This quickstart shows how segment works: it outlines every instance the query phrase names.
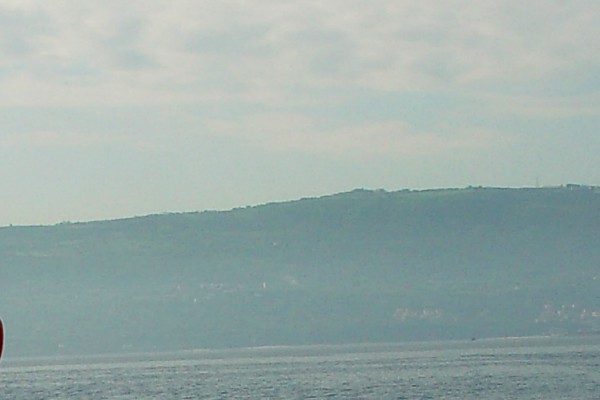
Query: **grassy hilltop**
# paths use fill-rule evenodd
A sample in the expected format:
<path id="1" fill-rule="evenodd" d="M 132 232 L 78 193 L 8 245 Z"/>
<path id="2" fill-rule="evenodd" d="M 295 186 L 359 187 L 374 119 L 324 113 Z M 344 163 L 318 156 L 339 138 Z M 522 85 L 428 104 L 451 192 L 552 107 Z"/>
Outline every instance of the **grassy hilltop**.
<path id="1" fill-rule="evenodd" d="M 392 192 L 360 190 L 323 197 L 216 212 L 167 214 L 108 221 L 25 227 L 0 228 L 0 311 L 7 330 L 7 355 L 30 355 L 160 350 L 262 345 L 444 339 L 600 331 L 600 188 L 570 185 L 558 188 L 514 189 L 480 188 Z"/>

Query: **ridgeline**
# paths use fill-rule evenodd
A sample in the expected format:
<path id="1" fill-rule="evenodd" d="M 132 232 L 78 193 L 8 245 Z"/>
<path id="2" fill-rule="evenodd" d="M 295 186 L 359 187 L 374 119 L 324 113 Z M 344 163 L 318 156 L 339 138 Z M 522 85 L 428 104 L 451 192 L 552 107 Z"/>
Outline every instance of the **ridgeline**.
<path id="1" fill-rule="evenodd" d="M 361 190 L 322 197 L 236 209 L 229 211 L 153 215 L 120 220 L 39 226 L 0 228 L 0 311 L 6 330 L 6 356 L 134 352 L 246 346 L 452 339 L 550 334 L 598 334 L 600 330 L 600 187 L 569 185 L 563 187 L 514 189 L 478 188 L 394 192 Z"/>

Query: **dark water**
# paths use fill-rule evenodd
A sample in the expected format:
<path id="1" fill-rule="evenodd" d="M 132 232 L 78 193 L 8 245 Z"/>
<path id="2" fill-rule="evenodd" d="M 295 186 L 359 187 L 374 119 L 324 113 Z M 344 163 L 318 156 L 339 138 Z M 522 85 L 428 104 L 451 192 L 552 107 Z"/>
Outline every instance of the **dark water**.
<path id="1" fill-rule="evenodd" d="M 220 351 L 201 351 L 120 356 L 103 356 L 83 358 L 5 359 L 0 367 L 0 399 L 312 399 L 334 398 L 345 399 L 545 399 L 600 399 L 600 337 L 579 337 L 575 338 L 543 338 L 483 340 L 471 342 L 439 342 L 435 343 L 267 348 Z"/>

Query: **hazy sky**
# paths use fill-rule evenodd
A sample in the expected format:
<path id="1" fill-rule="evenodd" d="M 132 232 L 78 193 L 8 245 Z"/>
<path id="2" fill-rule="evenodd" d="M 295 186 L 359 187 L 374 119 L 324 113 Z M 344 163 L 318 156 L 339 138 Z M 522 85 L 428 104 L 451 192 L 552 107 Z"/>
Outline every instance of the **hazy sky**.
<path id="1" fill-rule="evenodd" d="M 37 224 L 115 218 L 160 212 L 217 209 L 334 193 L 360 187 L 385 189 L 484 186 L 527 186 L 578 183 L 600 185 L 600 0 L 410 0 L 334 0 L 170 1 L 0 0 L 0 178 L 3 186 L 0 224 Z"/>

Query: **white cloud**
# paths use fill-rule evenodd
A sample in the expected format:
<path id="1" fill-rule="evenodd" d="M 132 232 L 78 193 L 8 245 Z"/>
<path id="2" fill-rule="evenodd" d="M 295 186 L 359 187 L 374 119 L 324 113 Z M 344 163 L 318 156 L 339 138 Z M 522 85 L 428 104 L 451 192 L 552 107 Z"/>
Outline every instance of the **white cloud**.
<path id="1" fill-rule="evenodd" d="M 399 117 L 375 121 L 344 122 L 341 113 L 320 116 L 321 120 L 303 112 L 301 107 L 340 101 L 348 91 L 365 89 L 375 93 L 425 92 L 430 94 L 459 93 L 489 113 L 538 116 L 598 115 L 597 96 L 575 92 L 568 97 L 527 93 L 527 89 L 502 92 L 503 87 L 517 88 L 534 80 L 552 86 L 557 78 L 600 69 L 600 54 L 594 37 L 600 37 L 600 27 L 595 23 L 600 14 L 600 3 L 593 1 L 481 1 L 453 0 L 442 3 L 435 1 L 306 1 L 302 2 L 259 0 L 253 2 L 233 1 L 109 1 L 100 3 L 65 0 L 53 2 L 3 2 L 0 6 L 0 51 L 4 53 L 0 65 L 0 91 L 11 94 L 0 99 L 0 106 L 107 107 L 190 104 L 202 105 L 224 111 L 240 103 L 254 105 L 258 111 L 247 111 L 230 121 L 214 115 L 233 115 L 222 111 L 190 123 L 188 129 L 199 135 L 210 133 L 229 137 L 279 151 L 292 150 L 346 154 L 383 154 L 418 155 L 498 144 L 499 133 L 461 123 L 440 121 L 434 128 L 409 124 Z M 327 127 L 327 117 L 335 121 L 336 128 Z M 133 141 L 150 143 L 156 136 Z M 95 134 L 78 130 L 73 136 Z M 60 136 L 67 144 L 75 140 Z"/>
<path id="2" fill-rule="evenodd" d="M 481 103 L 486 105 L 486 112 L 500 114 L 518 116 L 548 120 L 553 120 L 563 118 L 583 117 L 594 118 L 600 117 L 600 95 L 596 94 L 589 95 L 555 96 L 523 95 L 484 94 L 480 97 Z"/>
<path id="3" fill-rule="evenodd" d="M 114 137 L 87 132 L 62 132 L 50 130 L 38 131 L 19 133 L 6 134 L 0 137 L 0 146 L 4 149 L 14 147 L 39 147 L 43 148 L 54 147 L 82 147 L 95 146 L 101 144 L 106 144 L 114 142 Z"/>
<path id="4" fill-rule="evenodd" d="M 600 36 L 600 3 L 593 1 L 473 1 L 457 0 L 441 3 L 437 1 L 306 1 L 302 2 L 260 1 L 207 1 L 81 2 L 65 0 L 54 2 L 3 3 L 2 52 L 9 56 L 0 69 L 0 89 L 22 90 L 15 103 L 40 102 L 137 103 L 184 101 L 255 101 L 268 103 L 306 101 L 294 89 L 360 87 L 381 90 L 431 90 L 551 77 L 566 70 L 578 70 L 600 65 L 600 56 L 595 38 Z M 40 98 L 34 89 L 41 84 L 46 94 Z"/>
<path id="5" fill-rule="evenodd" d="M 374 156 L 419 158 L 423 156 L 448 155 L 458 151 L 484 150 L 492 147 L 503 146 L 510 142 L 510 138 L 504 137 L 498 132 L 465 129 L 454 127 L 439 127 L 436 132 L 427 132 L 419 131 L 405 122 L 399 121 L 377 122 L 346 126 L 333 129 L 322 127 L 321 121 L 298 114 L 286 113 L 261 113 L 235 120 L 211 120 L 206 125 L 206 129 L 213 135 L 226 136 L 247 145 L 282 152 L 295 152 L 319 154 L 353 159 L 359 157 L 370 157 Z"/>

